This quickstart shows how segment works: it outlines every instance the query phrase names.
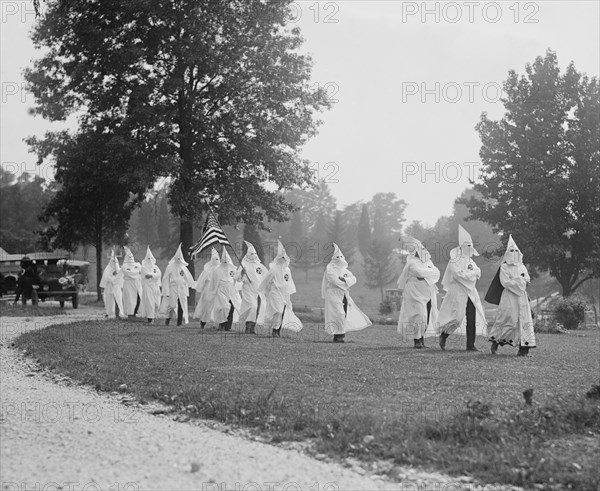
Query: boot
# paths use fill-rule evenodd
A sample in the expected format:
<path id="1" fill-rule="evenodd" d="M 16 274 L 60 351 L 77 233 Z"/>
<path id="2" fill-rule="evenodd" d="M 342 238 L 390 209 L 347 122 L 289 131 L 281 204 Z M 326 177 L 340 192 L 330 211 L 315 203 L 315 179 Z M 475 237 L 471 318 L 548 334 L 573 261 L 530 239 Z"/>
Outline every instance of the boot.
<path id="1" fill-rule="evenodd" d="M 169 318 L 168 317 L 165 321 L 165 325 L 168 326 L 169 326 L 170 322 L 171 319 Z"/>
<path id="2" fill-rule="evenodd" d="M 146 319 L 148 320 L 148 323 L 152 323 L 153 321 L 153 319 L 151 318 Z"/>
<path id="3" fill-rule="evenodd" d="M 245 324 L 245 334 L 249 334 L 251 333 L 252 323 L 251 321 L 246 321 Z"/>
<path id="4" fill-rule="evenodd" d="M 277 329 L 273 329 L 272 333 L 272 337 L 280 337 L 280 334 L 281 328 Z"/>
<path id="5" fill-rule="evenodd" d="M 249 330 L 247 332 L 250 334 L 256 334 L 256 329 L 255 331 L 256 326 L 256 322 L 250 322 Z"/>
<path id="6" fill-rule="evenodd" d="M 518 350 L 517 356 L 528 356 L 529 351 L 529 347 L 524 347 L 520 345 L 519 348 L 519 352 Z"/>
<path id="7" fill-rule="evenodd" d="M 449 334 L 442 332 L 444 333 L 441 333 L 439 341 L 440 348 L 443 350 L 445 350 L 446 342 L 449 336 Z"/>
<path id="8" fill-rule="evenodd" d="M 414 339 L 414 349 L 422 349 L 421 340 L 419 339 Z"/>
<path id="9" fill-rule="evenodd" d="M 201 320 L 200 325 L 201 329 L 204 329 L 206 324 L 206 322 L 202 322 Z"/>
<path id="10" fill-rule="evenodd" d="M 492 341 L 491 348 L 491 350 L 490 348 L 492 354 L 495 355 L 497 354 L 497 350 L 499 345 L 496 341 Z"/>
<path id="11" fill-rule="evenodd" d="M 418 340 L 420 341 L 421 348 L 427 348 L 427 347 L 424 343 L 424 337 L 422 337 Z"/>

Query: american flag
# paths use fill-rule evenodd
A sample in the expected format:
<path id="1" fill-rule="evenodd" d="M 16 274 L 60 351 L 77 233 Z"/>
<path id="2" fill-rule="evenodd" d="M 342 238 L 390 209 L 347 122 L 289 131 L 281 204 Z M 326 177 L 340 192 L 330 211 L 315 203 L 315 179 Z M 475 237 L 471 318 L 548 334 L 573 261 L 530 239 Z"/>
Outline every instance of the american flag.
<path id="1" fill-rule="evenodd" d="M 208 247 L 218 243 L 231 246 L 230 242 L 211 211 L 209 211 L 202 232 L 201 238 L 194 246 L 190 248 L 191 256 L 194 257 Z"/>

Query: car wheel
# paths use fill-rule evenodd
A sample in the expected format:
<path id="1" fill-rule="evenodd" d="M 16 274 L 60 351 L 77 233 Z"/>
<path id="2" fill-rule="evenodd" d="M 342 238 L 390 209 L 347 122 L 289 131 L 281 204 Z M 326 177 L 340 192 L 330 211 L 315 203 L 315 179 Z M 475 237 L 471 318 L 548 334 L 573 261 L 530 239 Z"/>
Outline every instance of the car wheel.
<path id="1" fill-rule="evenodd" d="M 78 307 L 79 301 L 79 297 L 77 293 L 75 293 L 72 298 L 72 305 L 74 309 L 77 309 Z"/>

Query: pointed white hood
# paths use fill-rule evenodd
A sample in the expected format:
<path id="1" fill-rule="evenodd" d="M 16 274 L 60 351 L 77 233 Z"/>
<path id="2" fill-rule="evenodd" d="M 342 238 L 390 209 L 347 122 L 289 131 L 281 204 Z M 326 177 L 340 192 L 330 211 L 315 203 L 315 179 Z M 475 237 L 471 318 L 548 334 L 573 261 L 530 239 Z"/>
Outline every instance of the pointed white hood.
<path id="1" fill-rule="evenodd" d="M 349 266 L 342 252 L 337 244 L 333 243 L 334 251 L 328 267 L 330 266 L 341 269 L 345 269 Z"/>
<path id="2" fill-rule="evenodd" d="M 151 251 L 148 245 L 147 248 L 146 255 L 142 262 L 142 272 L 144 275 L 152 273 L 156 264 L 156 260 Z"/>
<path id="3" fill-rule="evenodd" d="M 136 262 L 133 254 L 131 250 L 126 246 L 124 246 L 124 251 L 125 255 L 124 259 L 123 264 L 132 264 Z"/>
<path id="4" fill-rule="evenodd" d="M 523 264 L 523 254 L 519 249 L 511 235 L 510 235 L 503 261 L 508 264 L 512 264 L 519 265 Z"/>
<path id="5" fill-rule="evenodd" d="M 174 264 L 176 264 L 182 266 L 187 266 L 188 264 L 184 259 L 181 247 L 181 243 L 180 243 L 177 250 L 175 254 L 169 262 L 169 265 Z"/>
<path id="6" fill-rule="evenodd" d="M 470 234 L 459 224 L 458 227 L 458 246 L 460 250 L 462 256 L 469 257 L 475 256 L 479 256 L 479 253 L 475 250 L 472 238 Z"/>

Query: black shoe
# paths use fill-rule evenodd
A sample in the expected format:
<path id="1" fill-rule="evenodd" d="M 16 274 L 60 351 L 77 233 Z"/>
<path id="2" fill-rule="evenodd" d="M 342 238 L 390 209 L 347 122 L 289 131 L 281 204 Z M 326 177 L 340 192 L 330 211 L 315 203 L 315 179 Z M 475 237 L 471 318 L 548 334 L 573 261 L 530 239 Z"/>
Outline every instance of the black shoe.
<path id="1" fill-rule="evenodd" d="M 201 329 L 204 329 L 206 324 L 206 322 L 200 322 L 200 325 Z"/>
<path id="2" fill-rule="evenodd" d="M 168 326 L 170 323 L 170 318 L 167 318 L 165 321 L 165 325 Z"/>
<path id="3" fill-rule="evenodd" d="M 517 354 L 517 356 L 528 356 L 529 352 L 529 347 L 527 347 L 519 346 L 519 350 Z"/>
<path id="4" fill-rule="evenodd" d="M 446 341 L 450 335 L 446 333 L 441 333 L 439 341 L 440 348 L 445 351 Z"/>
<path id="5" fill-rule="evenodd" d="M 424 337 L 421 337 L 419 341 L 420 341 L 421 348 L 427 348 L 427 347 L 424 343 Z"/>
<path id="6" fill-rule="evenodd" d="M 466 348 L 466 351 L 480 351 L 475 347 L 477 346 L 471 346 Z"/>
<path id="7" fill-rule="evenodd" d="M 280 337 L 280 334 L 281 328 L 277 329 L 273 329 L 272 336 L 273 337 Z"/>
<path id="8" fill-rule="evenodd" d="M 424 347 L 421 344 L 421 340 L 419 339 L 414 339 L 414 349 L 421 349 Z"/>
<path id="9" fill-rule="evenodd" d="M 497 353 L 498 348 L 499 344 L 496 341 L 492 341 L 491 347 L 490 350 L 493 355 L 496 355 Z"/>

